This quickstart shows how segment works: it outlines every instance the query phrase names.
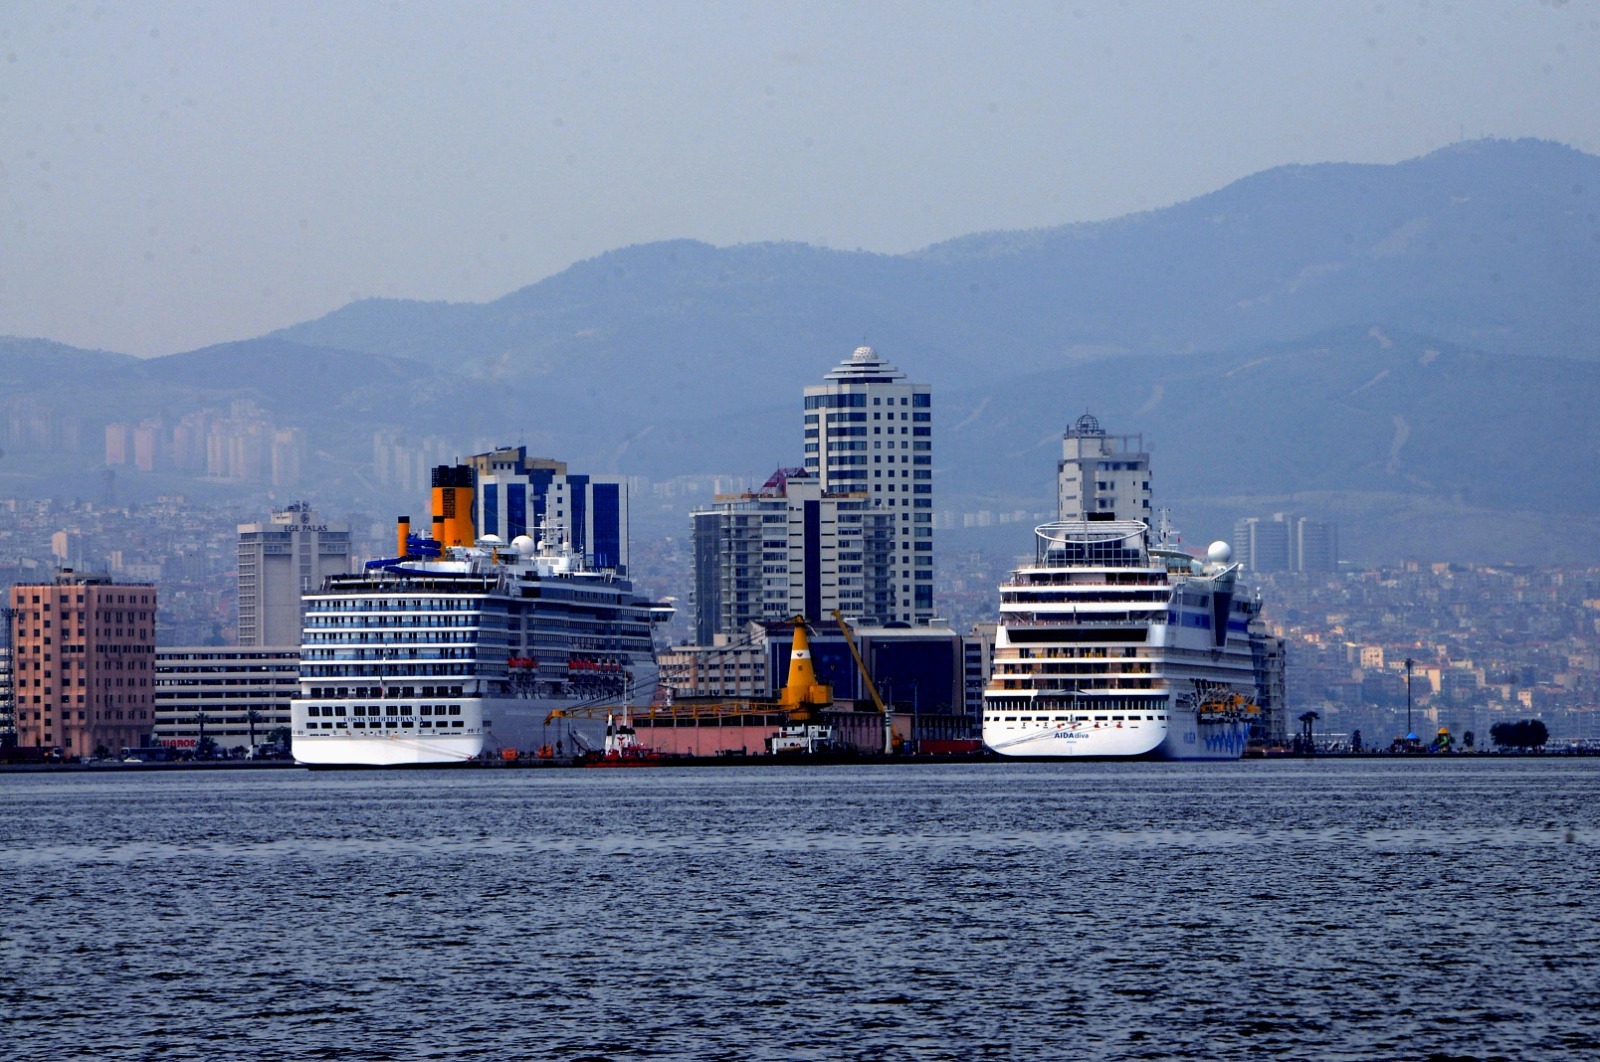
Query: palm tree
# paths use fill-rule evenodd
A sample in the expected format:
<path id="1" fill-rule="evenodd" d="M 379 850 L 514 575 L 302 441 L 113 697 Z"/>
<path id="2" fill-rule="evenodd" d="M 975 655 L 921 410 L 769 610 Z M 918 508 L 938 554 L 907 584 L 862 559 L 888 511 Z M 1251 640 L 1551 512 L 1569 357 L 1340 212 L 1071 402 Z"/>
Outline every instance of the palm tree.
<path id="1" fill-rule="evenodd" d="M 247 710 L 246 715 L 246 719 L 249 729 L 249 745 L 252 750 L 256 747 L 255 731 L 255 724 L 263 718 L 261 714 L 253 708 Z"/>
<path id="2" fill-rule="evenodd" d="M 197 712 L 194 718 L 198 726 L 198 737 L 195 752 L 196 758 L 208 758 L 211 746 L 215 743 L 206 736 L 205 729 L 206 723 L 211 719 L 202 711 Z"/>

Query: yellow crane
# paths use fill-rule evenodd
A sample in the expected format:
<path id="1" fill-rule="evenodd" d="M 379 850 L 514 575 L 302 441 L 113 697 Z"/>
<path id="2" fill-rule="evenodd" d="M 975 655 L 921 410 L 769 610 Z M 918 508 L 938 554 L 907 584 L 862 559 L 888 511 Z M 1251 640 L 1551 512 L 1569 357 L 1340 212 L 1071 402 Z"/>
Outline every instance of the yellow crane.
<path id="1" fill-rule="evenodd" d="M 878 711 L 883 717 L 884 744 L 883 751 L 886 756 L 893 753 L 893 734 L 892 713 L 879 694 L 859 651 L 853 632 L 840 611 L 836 609 L 831 613 L 844 636 L 860 675 Z"/>
<path id="2" fill-rule="evenodd" d="M 795 616 L 794 621 L 794 638 L 787 681 L 774 700 L 746 699 L 712 703 L 695 702 L 658 705 L 637 709 L 602 703 L 594 703 L 552 710 L 544 720 L 546 727 L 560 719 L 599 718 L 618 712 L 628 712 L 633 718 L 656 719 L 724 719 L 750 716 L 782 717 L 786 727 L 819 727 L 822 712 L 833 706 L 833 691 L 831 686 L 818 680 L 812 659 L 803 617 Z"/>
<path id="3" fill-rule="evenodd" d="M 819 740 L 830 740 L 829 728 L 822 724 L 822 713 L 833 706 L 833 687 L 819 680 L 813 663 L 804 617 L 793 617 L 794 637 L 787 680 L 774 700 L 747 699 L 710 703 L 676 703 L 636 709 L 600 704 L 590 704 L 552 710 L 545 719 L 546 726 L 563 719 L 598 718 L 623 710 L 636 720 L 731 718 L 764 716 L 782 718 L 783 726 L 777 740 L 810 745 Z M 838 610 L 832 615 L 841 630 L 866 688 L 883 721 L 883 752 L 891 755 L 894 749 L 892 711 L 884 703 L 857 648 L 853 632 Z"/>

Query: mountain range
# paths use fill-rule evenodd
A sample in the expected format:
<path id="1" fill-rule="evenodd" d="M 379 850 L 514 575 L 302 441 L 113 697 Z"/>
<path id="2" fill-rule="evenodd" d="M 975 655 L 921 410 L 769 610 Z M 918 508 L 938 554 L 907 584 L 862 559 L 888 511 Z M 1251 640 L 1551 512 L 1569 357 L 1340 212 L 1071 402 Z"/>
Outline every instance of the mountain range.
<path id="1" fill-rule="evenodd" d="M 107 422 L 165 418 L 247 397 L 281 423 L 305 428 L 320 459 L 304 494 L 337 498 L 367 491 L 372 432 L 386 427 L 468 446 L 516 443 L 587 469 L 664 479 L 697 472 L 754 477 L 800 461 L 800 393 L 864 341 L 935 392 L 937 505 L 955 511 L 1048 509 L 1061 430 L 1088 409 L 1114 432 L 1141 433 L 1151 447 L 1158 496 L 1217 524 L 1287 506 L 1341 521 L 1348 555 L 1417 551 L 1422 526 L 1454 560 L 1550 551 L 1548 521 L 1593 521 L 1600 495 L 1591 473 L 1600 444 L 1600 159 L 1554 143 L 1527 140 L 1466 142 L 1396 165 L 1321 164 L 1277 167 L 1184 203 L 1124 218 L 1024 232 L 974 234 L 898 257 L 777 243 L 719 248 L 686 239 L 618 249 L 486 304 L 366 300 L 260 338 L 147 360 L 33 340 L 0 340 L 1 416 L 61 408 L 81 421 L 81 453 L 56 460 L 12 441 L 0 468 L 0 493 L 35 492 L 98 463 L 97 434 Z M 669 504 L 637 506 L 644 527 L 683 531 L 687 514 Z"/>

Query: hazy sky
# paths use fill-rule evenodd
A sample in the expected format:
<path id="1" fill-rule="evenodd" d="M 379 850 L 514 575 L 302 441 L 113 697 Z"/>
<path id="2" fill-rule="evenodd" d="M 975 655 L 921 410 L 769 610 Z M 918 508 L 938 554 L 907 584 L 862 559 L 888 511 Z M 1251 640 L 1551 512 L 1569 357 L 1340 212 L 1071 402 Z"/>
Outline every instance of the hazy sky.
<path id="1" fill-rule="evenodd" d="M 1600 154 L 1600 0 L 1164 3 L 521 3 L 6 3 L 0 14 L 0 332 L 148 355 L 247 337 L 321 315 L 361 296 L 484 301 L 614 247 L 681 236 L 722 244 L 779 239 L 898 253 L 969 232 L 1104 218 L 1183 200 L 1269 166 L 1292 162 L 1404 160 L 1461 138 L 1539 136 Z"/>

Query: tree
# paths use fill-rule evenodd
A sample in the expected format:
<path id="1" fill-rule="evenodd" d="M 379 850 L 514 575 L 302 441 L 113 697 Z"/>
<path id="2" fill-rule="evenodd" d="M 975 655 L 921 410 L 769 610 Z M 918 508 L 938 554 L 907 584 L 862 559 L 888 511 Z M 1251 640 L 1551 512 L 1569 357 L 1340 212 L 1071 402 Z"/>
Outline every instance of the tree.
<path id="1" fill-rule="evenodd" d="M 1532 749 L 1541 748 L 1548 742 L 1549 736 L 1547 727 L 1541 720 L 1524 720 L 1514 723 L 1497 723 L 1490 727 L 1490 738 L 1498 747 L 1505 748 Z"/>

